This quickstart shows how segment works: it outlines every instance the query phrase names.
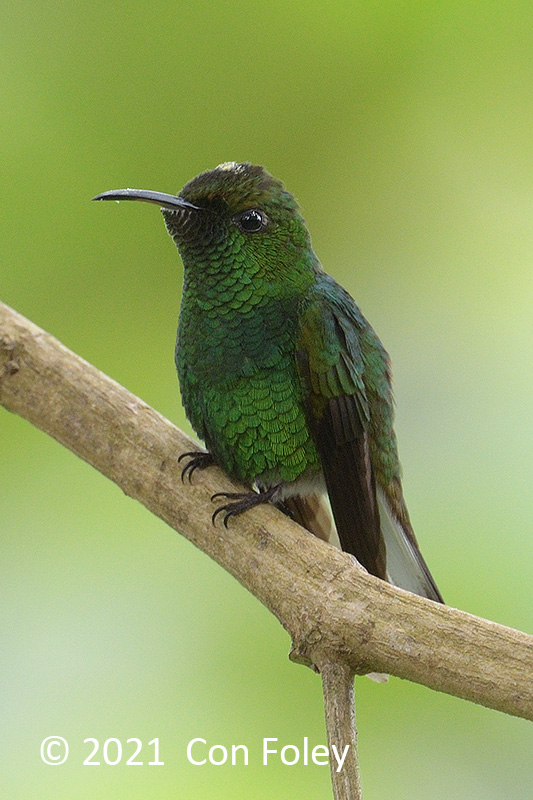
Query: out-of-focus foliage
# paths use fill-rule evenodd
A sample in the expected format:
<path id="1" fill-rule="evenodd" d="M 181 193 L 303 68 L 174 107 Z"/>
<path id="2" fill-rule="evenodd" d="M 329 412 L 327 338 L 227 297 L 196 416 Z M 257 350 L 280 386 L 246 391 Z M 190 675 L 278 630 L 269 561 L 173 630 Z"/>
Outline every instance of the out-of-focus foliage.
<path id="1" fill-rule="evenodd" d="M 156 210 L 146 206 L 89 204 L 99 191 L 128 186 L 175 191 L 194 175 L 227 159 L 263 163 L 298 196 L 324 266 L 350 290 L 382 337 L 393 358 L 399 435 L 407 499 L 422 549 L 449 604 L 531 631 L 533 338 L 531 326 L 533 229 L 532 19 L 530 2 L 415 3 L 305 2 L 67 2 L 3 4 L 0 29 L 2 190 L 0 296 L 175 421 L 185 426 L 172 359 L 182 267 Z M 0 410 L 1 576 L 1 753 L 3 794 L 10 798 L 258 798 L 329 797 L 328 768 L 261 763 L 261 738 L 277 737 L 280 744 L 324 744 L 319 678 L 287 661 L 288 638 L 276 621 L 228 575 L 67 451 L 25 422 Z M 530 794 L 533 777 L 529 724 L 393 679 L 385 687 L 357 681 L 362 775 L 367 796 L 404 800 L 521 800 Z M 82 766 L 91 749 L 84 738 L 160 738 L 163 767 Z M 186 760 L 186 744 L 197 736 L 211 744 L 247 744 L 250 766 L 192 766 Z M 53 733 L 69 738 L 72 753 L 65 766 L 45 767 L 39 757 L 40 741 Z"/>

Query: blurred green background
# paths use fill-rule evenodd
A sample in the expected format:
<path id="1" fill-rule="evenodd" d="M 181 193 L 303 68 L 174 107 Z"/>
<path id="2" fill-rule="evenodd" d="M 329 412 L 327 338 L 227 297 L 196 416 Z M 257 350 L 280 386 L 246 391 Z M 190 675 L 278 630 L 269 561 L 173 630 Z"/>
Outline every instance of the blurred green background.
<path id="1" fill-rule="evenodd" d="M 533 338 L 532 316 L 533 192 L 533 35 L 531 2 L 291 2 L 74 2 L 2 3 L 0 42 L 2 187 L 0 297 L 185 428 L 172 354 L 183 269 L 155 208 L 91 204 L 90 197 L 107 189 L 131 186 L 174 192 L 197 173 L 228 159 L 263 163 L 298 196 L 324 267 L 349 288 L 393 356 L 399 438 L 407 500 L 424 553 L 448 603 L 498 622 L 531 631 Z M 14 800 L 80 798 L 329 798 L 328 768 L 260 764 L 261 738 L 277 737 L 282 744 L 325 743 L 319 678 L 287 661 L 289 638 L 267 611 L 222 570 L 81 461 L 24 421 L 0 409 L 1 563 L 1 729 L 2 795 Z M 533 740 L 530 724 L 394 679 L 385 687 L 360 678 L 356 685 L 364 797 L 401 800 L 519 800 L 531 796 Z M 90 749 L 86 737 L 160 739 L 164 767 L 81 766 Z M 225 745 L 244 743 L 250 748 L 250 766 L 191 766 L 185 748 L 194 736 Z M 48 767 L 40 762 L 39 742 L 54 733 L 70 740 L 71 756 L 64 766 Z"/>

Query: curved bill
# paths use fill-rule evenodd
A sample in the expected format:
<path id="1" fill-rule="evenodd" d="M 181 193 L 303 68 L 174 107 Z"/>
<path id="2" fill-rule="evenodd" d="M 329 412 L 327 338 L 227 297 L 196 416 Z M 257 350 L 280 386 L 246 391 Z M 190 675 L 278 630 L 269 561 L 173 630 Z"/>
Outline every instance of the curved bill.
<path id="1" fill-rule="evenodd" d="M 200 210 L 200 208 L 181 198 L 181 197 L 159 192 L 147 190 L 127 189 L 111 190 L 98 195 L 91 200 L 113 200 L 117 201 L 126 200 L 133 200 L 142 201 L 155 204 L 161 207 L 172 209 L 187 209 Z"/>

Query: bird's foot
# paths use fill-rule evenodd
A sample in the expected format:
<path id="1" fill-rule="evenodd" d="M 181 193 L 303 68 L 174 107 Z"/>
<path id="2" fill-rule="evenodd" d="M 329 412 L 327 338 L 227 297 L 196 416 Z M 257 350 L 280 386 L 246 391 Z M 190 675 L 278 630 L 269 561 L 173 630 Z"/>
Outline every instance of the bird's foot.
<path id="1" fill-rule="evenodd" d="M 214 464 L 214 458 L 209 452 L 201 451 L 192 451 L 181 454 L 178 460 L 179 462 L 188 457 L 191 460 L 182 468 L 181 477 L 183 482 L 187 476 L 190 482 L 193 474 L 196 469 L 204 470 L 205 468 Z"/>
<path id="2" fill-rule="evenodd" d="M 223 520 L 226 527 L 228 527 L 228 521 L 230 517 L 238 515 L 258 505 L 274 501 L 281 487 L 277 485 L 266 490 L 258 492 L 234 493 L 221 492 L 213 495 L 211 501 L 219 497 L 223 497 L 234 502 L 225 504 L 216 509 L 212 516 L 213 525 L 219 514 L 224 514 Z"/>

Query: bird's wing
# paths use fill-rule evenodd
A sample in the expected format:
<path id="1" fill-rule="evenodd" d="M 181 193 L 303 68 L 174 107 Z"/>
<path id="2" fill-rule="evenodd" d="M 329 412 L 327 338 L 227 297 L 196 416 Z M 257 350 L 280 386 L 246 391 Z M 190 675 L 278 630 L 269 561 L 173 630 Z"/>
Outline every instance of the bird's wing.
<path id="1" fill-rule="evenodd" d="M 297 359 L 306 398 L 308 417 L 321 459 L 326 485 L 342 549 L 352 554 L 371 573 L 386 580 L 385 546 L 381 531 L 374 476 L 370 456 L 368 401 L 363 378 L 364 366 L 356 328 L 335 304 L 325 295 L 319 294 L 304 312 L 297 352 Z"/>
<path id="2" fill-rule="evenodd" d="M 328 494 L 342 549 L 353 554 L 369 572 L 405 589 L 439 602 L 443 600 L 418 547 L 403 498 L 395 437 L 392 425 L 393 410 L 388 358 L 379 340 L 349 295 L 329 276 L 324 274 L 319 278 L 316 296 L 303 314 L 297 358 L 304 387 L 310 423 L 321 460 Z"/>

